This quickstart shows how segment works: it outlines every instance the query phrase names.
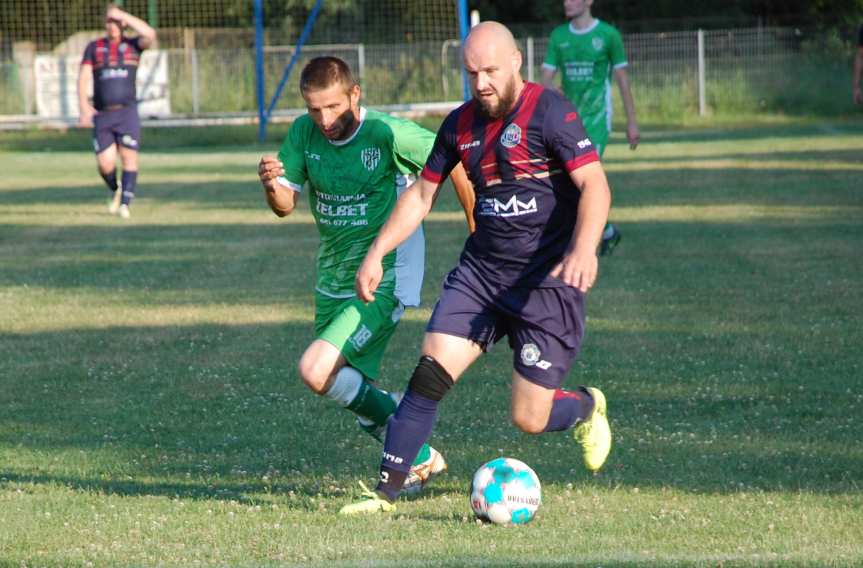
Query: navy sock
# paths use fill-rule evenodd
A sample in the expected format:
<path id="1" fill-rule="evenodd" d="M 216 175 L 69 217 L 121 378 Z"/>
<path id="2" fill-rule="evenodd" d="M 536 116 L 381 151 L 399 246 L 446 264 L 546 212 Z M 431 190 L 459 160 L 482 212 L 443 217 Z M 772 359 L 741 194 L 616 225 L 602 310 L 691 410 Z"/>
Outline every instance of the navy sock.
<path id="1" fill-rule="evenodd" d="M 129 206 L 135 195 L 138 171 L 126 171 L 124 170 L 122 174 L 122 190 L 123 190 L 121 203 Z"/>
<path id="2" fill-rule="evenodd" d="M 591 415 L 594 405 L 593 399 L 585 389 L 581 388 L 576 391 L 567 391 L 560 389 L 556 389 L 549 419 L 544 431 L 547 432 L 567 430 L 579 421 L 585 420 Z"/>
<path id="3" fill-rule="evenodd" d="M 112 193 L 118 188 L 116 172 L 116 169 L 115 169 L 106 174 L 100 171 L 100 175 Z"/>
<path id="4" fill-rule="evenodd" d="M 391 501 L 395 501 L 401 490 L 410 468 L 420 449 L 430 436 L 437 416 L 437 409 L 439 402 L 418 394 L 409 388 L 394 415 L 389 421 L 380 471 L 380 480 L 377 486 L 377 491 Z"/>

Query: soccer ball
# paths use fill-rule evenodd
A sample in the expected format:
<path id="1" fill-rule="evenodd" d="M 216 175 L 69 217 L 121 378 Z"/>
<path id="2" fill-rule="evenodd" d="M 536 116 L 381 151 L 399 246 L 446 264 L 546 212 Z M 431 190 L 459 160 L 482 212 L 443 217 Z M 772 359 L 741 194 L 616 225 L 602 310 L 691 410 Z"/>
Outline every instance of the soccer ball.
<path id="1" fill-rule="evenodd" d="M 498 458 L 483 465 L 475 472 L 471 486 L 471 506 L 478 519 L 502 525 L 525 524 L 533 518 L 541 503 L 541 489 L 540 482 L 535 472 L 525 463 L 513 458 Z"/>

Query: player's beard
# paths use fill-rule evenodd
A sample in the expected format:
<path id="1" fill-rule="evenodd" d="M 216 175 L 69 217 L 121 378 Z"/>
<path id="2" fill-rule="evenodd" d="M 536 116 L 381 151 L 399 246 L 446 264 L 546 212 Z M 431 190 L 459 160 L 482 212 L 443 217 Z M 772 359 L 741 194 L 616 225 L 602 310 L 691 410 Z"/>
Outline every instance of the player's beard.
<path id="1" fill-rule="evenodd" d="M 483 115 L 492 120 L 496 120 L 505 116 L 512 108 L 515 102 L 516 94 L 516 81 L 513 75 L 505 86 L 502 92 L 499 94 L 497 104 L 492 106 L 489 101 L 483 99 L 477 96 L 476 98 Z"/>
<path id="2" fill-rule="evenodd" d="M 349 137 L 354 132 L 357 122 L 356 117 L 352 109 L 348 108 L 345 112 L 338 117 L 329 131 L 323 131 L 324 136 L 330 140 L 337 141 L 341 141 Z"/>

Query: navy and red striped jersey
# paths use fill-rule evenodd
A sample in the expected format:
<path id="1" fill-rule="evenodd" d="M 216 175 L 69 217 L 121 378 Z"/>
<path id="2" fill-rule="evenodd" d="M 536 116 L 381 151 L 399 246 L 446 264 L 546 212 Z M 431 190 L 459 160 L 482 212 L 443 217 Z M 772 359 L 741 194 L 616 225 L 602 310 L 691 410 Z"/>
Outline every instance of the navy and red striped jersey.
<path id="1" fill-rule="evenodd" d="M 527 81 L 512 110 L 502 119 L 491 120 L 481 113 L 476 100 L 469 101 L 449 114 L 440 128 L 434 146 L 421 176 L 430 182 L 441 183 L 460 160 L 474 186 L 476 197 L 474 212 L 476 230 L 467 241 L 461 260 L 503 286 L 560 286 L 563 282 L 548 277 L 548 273 L 561 259 L 574 232 L 580 192 L 569 177 L 569 172 L 599 159 L 574 106 L 559 93 Z"/>
<path id="2" fill-rule="evenodd" d="M 107 37 L 90 42 L 84 52 L 81 65 L 92 65 L 94 81 L 94 107 L 99 110 L 119 105 L 124 106 L 129 106 L 136 103 L 136 74 L 142 50 L 139 43 L 139 38 L 123 38 L 117 42 L 111 42 Z"/>

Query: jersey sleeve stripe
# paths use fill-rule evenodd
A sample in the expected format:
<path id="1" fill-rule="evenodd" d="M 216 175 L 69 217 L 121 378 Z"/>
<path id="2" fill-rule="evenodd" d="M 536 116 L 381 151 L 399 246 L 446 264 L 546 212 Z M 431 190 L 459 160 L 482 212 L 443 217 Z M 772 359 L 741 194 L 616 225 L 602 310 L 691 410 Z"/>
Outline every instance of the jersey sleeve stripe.
<path id="1" fill-rule="evenodd" d="M 302 186 L 298 184 L 290 182 L 286 177 L 280 176 L 275 179 L 281 185 L 289 188 L 296 192 L 302 192 Z"/>
<path id="2" fill-rule="evenodd" d="M 573 171 L 589 163 L 599 161 L 599 156 L 595 150 L 592 150 L 587 153 L 576 157 L 566 162 L 565 165 L 567 171 Z"/>
<path id="3" fill-rule="evenodd" d="M 431 171 L 428 167 L 424 167 L 420 175 L 424 179 L 432 183 L 439 184 L 443 182 L 443 177 L 441 174 Z"/>
<path id="4" fill-rule="evenodd" d="M 557 70 L 557 66 L 546 62 L 542 63 L 542 68 L 551 71 L 555 71 Z"/>
<path id="5" fill-rule="evenodd" d="M 623 61 L 613 66 L 613 69 L 618 69 L 629 66 L 627 61 Z"/>

